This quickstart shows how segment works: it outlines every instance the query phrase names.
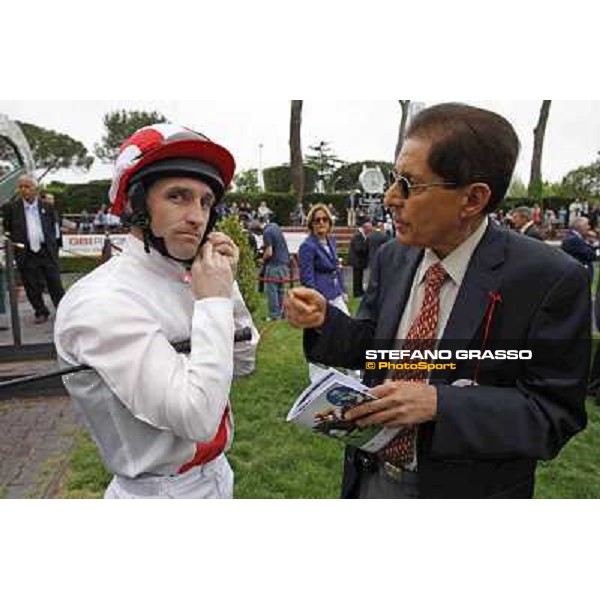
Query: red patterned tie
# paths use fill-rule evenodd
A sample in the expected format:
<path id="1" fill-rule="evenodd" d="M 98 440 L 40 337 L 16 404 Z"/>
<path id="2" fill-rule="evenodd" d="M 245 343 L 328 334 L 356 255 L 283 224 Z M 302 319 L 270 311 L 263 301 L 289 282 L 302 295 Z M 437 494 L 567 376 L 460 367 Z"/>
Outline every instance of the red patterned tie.
<path id="1" fill-rule="evenodd" d="M 425 276 L 425 293 L 421 307 L 408 332 L 403 349 L 413 351 L 434 350 L 437 333 L 440 302 L 440 290 L 448 275 L 441 263 L 437 262 L 428 269 Z M 415 457 L 417 426 L 410 426 L 403 429 L 390 444 L 378 453 L 379 458 L 386 462 L 398 467 L 411 465 L 414 461 Z M 425 383 L 428 371 L 422 370 L 414 371 L 395 371 L 393 379 L 398 380 Z"/>

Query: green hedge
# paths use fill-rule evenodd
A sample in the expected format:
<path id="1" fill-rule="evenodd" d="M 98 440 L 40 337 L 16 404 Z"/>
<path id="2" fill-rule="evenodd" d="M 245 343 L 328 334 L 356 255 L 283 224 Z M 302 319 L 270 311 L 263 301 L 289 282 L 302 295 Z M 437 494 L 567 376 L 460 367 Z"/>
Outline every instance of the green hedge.
<path id="1" fill-rule="evenodd" d="M 292 186 L 291 169 L 289 165 L 282 165 L 263 169 L 263 178 L 266 191 L 273 193 L 290 193 Z M 305 192 L 309 193 L 314 191 L 318 176 L 317 170 L 309 166 L 304 165 L 305 188 Z"/>
<path id="2" fill-rule="evenodd" d="M 218 225 L 218 230 L 228 235 L 238 247 L 240 252 L 237 275 L 236 278 L 243 298 L 249 311 L 254 315 L 259 305 L 260 300 L 260 296 L 257 290 L 257 286 L 256 267 L 254 254 L 250 246 L 247 235 L 244 231 L 237 217 L 232 216 L 221 220 Z"/>
<path id="3" fill-rule="evenodd" d="M 68 213 L 79 213 L 84 210 L 93 215 L 95 214 L 102 204 L 109 205 L 108 192 L 110 185 L 110 181 L 106 180 L 100 180 L 82 184 L 65 184 L 54 182 L 45 187 L 48 191 L 54 194 L 58 202 L 59 209 L 63 214 Z"/>
<path id="4" fill-rule="evenodd" d="M 284 225 L 290 222 L 290 214 L 295 206 L 295 200 L 291 192 L 290 166 L 283 166 L 264 169 L 265 184 L 269 191 L 257 194 L 245 194 L 236 192 L 228 193 L 225 198 L 230 202 L 248 199 L 255 209 L 263 199 L 276 214 L 277 221 Z M 83 209 L 94 215 L 102 204 L 108 204 L 109 180 L 98 180 L 83 184 L 67 184 L 54 181 L 44 187 L 56 196 L 62 213 L 80 213 Z M 326 204 L 333 203 L 340 217 L 345 219 L 347 193 L 325 194 L 313 193 L 317 177 L 316 169 L 305 166 L 306 190 L 304 205 L 306 209 L 309 203 L 325 202 Z M 365 161 L 347 165 L 337 170 L 344 175 L 343 181 L 338 181 L 338 189 L 343 188 L 342 183 L 349 186 L 362 164 L 386 166 L 384 162 Z M 508 197 L 500 204 L 500 208 L 506 211 L 520 205 L 533 206 L 535 200 L 525 197 Z M 556 210 L 562 206 L 568 206 L 574 199 L 572 197 L 543 197 L 543 207 Z"/>

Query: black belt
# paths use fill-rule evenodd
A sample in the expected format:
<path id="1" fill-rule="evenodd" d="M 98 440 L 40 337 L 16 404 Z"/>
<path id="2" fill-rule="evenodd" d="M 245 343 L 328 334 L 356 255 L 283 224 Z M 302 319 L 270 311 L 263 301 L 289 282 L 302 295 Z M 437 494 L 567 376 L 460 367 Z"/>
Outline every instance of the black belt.
<path id="1" fill-rule="evenodd" d="M 376 455 L 360 450 L 356 450 L 354 460 L 355 467 L 359 472 L 368 473 L 374 473 L 378 471 L 382 471 L 389 477 L 395 481 L 399 482 L 405 480 L 415 480 L 418 474 L 414 471 L 409 471 L 382 460 Z"/>

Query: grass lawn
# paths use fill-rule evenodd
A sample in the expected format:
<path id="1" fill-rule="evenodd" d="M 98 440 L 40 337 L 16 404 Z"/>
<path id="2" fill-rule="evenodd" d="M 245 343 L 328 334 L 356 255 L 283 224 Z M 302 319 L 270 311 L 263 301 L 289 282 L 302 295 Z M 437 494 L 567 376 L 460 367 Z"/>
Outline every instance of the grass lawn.
<path id="1" fill-rule="evenodd" d="M 302 353 L 301 332 L 290 327 L 284 322 L 264 323 L 264 304 L 256 320 L 262 335 L 256 373 L 234 383 L 232 394 L 236 432 L 232 449 L 228 455 L 236 475 L 235 498 L 338 498 L 340 489 L 343 447 L 333 440 L 322 438 L 284 422 L 292 402 L 308 382 L 307 368 Z M 536 498 L 600 498 L 600 409 L 588 403 L 589 427 L 570 442 L 557 459 L 547 464 L 541 464 L 538 470 Z M 61 496 L 75 498 L 100 497 L 110 479 L 103 467 L 94 445 L 87 436 L 82 436 L 73 454 L 68 475 L 62 487 Z"/>

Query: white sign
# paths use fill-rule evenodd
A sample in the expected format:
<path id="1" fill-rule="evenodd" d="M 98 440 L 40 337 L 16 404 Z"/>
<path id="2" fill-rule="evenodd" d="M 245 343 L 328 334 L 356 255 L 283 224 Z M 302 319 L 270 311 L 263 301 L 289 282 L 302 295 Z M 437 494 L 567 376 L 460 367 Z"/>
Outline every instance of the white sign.
<path id="1" fill-rule="evenodd" d="M 60 256 L 100 256 L 104 244 L 105 236 L 100 234 L 81 235 L 63 234 L 63 246 L 60 250 Z M 128 234 L 115 234 L 110 236 L 111 244 L 119 248 L 123 248 Z"/>

